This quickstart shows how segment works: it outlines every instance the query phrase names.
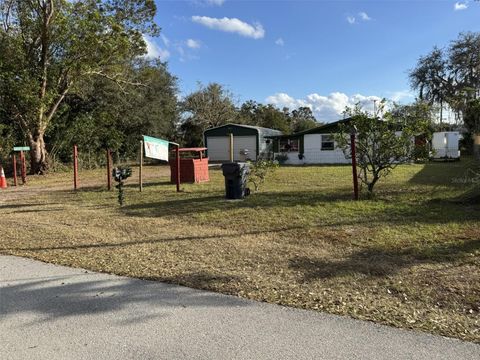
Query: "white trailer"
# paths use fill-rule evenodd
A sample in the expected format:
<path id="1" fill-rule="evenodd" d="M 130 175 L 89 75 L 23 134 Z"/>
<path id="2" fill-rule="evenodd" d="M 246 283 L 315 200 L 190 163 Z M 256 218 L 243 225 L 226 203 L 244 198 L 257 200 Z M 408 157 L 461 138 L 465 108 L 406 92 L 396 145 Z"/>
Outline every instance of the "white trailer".
<path id="1" fill-rule="evenodd" d="M 431 158 L 440 160 L 442 159 L 449 160 L 459 159 L 460 155 L 459 144 L 460 136 L 459 132 L 451 131 L 449 132 L 437 132 L 433 133 L 432 142 L 432 151 Z"/>

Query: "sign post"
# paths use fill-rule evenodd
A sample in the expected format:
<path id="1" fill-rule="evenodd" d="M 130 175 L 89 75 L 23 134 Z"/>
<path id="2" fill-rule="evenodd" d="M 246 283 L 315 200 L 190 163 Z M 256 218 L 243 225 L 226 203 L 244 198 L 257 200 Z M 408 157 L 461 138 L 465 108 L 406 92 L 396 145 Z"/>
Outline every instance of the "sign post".
<path id="1" fill-rule="evenodd" d="M 143 149 L 144 143 L 142 139 L 140 142 L 140 156 L 139 175 L 139 189 L 141 193 L 143 190 Z"/>
<path id="2" fill-rule="evenodd" d="M 14 186 L 16 186 L 18 185 L 17 176 L 17 167 L 16 156 L 14 153 L 12 158 L 13 164 L 13 172 L 14 182 Z"/>
<path id="3" fill-rule="evenodd" d="M 26 183 L 26 161 L 25 156 L 22 149 L 22 151 L 20 151 L 21 168 L 21 172 L 22 184 L 25 185 Z"/>
<path id="4" fill-rule="evenodd" d="M 25 146 L 18 146 L 13 148 L 13 151 L 20 152 L 21 173 L 22 181 L 23 185 L 27 184 L 26 183 L 26 161 L 24 153 L 24 151 L 29 151 L 31 147 Z M 16 173 L 15 168 L 16 170 L 16 158 L 14 154 L 14 160 L 13 158 L 14 164 L 14 178 L 15 186 L 17 186 Z"/>

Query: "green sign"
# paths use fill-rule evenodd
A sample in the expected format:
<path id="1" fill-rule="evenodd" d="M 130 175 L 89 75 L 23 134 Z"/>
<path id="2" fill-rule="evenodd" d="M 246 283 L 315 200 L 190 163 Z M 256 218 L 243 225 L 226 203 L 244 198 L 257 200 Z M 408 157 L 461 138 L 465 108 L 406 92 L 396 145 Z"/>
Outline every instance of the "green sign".
<path id="1" fill-rule="evenodd" d="M 16 151 L 29 151 L 30 149 L 30 147 L 26 146 L 22 147 L 14 147 L 13 150 Z"/>
<path id="2" fill-rule="evenodd" d="M 169 151 L 169 142 L 165 140 L 147 136 L 143 136 L 144 140 L 145 152 L 145 156 L 151 158 L 168 161 Z"/>

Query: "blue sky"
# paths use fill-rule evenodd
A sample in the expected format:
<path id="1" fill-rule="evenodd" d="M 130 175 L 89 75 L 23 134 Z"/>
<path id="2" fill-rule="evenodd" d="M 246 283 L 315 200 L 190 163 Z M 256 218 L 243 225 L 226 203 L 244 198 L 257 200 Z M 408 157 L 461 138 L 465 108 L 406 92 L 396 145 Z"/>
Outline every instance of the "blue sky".
<path id="1" fill-rule="evenodd" d="M 197 83 L 217 82 L 226 86 L 234 95 L 237 103 L 251 99 L 264 103 L 269 102 L 281 107 L 310 106 L 319 120 L 328 121 L 335 120 L 347 105 L 360 101 L 368 108 L 374 99 L 384 97 L 403 102 L 414 100 L 409 88 L 407 73 L 415 64 L 418 57 L 429 52 L 434 45 L 445 46 L 463 31 L 480 31 L 480 3 L 472 1 L 397 1 L 393 0 L 375 1 L 273 1 L 211 0 L 157 1 L 158 14 L 156 20 L 162 29 L 162 37 L 148 40 L 150 56 L 158 56 L 167 61 L 170 71 L 179 78 L 181 96 L 197 89 Z"/>

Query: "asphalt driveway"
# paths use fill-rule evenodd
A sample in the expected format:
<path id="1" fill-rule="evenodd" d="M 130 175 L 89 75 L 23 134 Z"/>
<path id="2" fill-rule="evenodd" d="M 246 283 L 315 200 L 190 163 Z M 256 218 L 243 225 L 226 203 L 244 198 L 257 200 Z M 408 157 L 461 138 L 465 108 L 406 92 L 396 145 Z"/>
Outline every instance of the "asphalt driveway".
<path id="1" fill-rule="evenodd" d="M 480 359 L 480 345 L 416 332 L 397 329 L 337 316 L 276 306 L 179 286 L 127 278 L 46 264 L 37 261 L 9 256 L 0 256 L 0 346 L 2 359 L 49 359 L 236 359 Z"/>

